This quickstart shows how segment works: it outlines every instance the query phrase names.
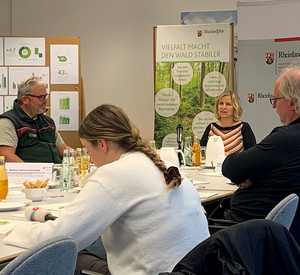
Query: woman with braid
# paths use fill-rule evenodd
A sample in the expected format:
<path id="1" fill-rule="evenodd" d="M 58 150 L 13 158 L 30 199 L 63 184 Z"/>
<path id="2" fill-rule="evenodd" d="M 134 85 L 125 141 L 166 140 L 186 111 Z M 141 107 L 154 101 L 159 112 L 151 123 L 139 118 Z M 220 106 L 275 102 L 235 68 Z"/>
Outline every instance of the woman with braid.
<path id="1" fill-rule="evenodd" d="M 79 130 L 79 136 L 84 147 L 88 150 L 91 160 L 98 167 L 84 179 L 84 186 L 75 200 L 62 211 L 59 217 L 54 221 L 48 221 L 43 224 L 27 225 L 15 229 L 6 239 L 7 243 L 28 247 L 55 235 L 70 235 L 77 241 L 79 252 L 76 274 L 83 268 L 108 274 L 153 275 L 163 271 L 171 271 L 175 264 L 187 254 L 196 245 L 209 237 L 208 227 L 198 194 L 193 185 L 187 178 L 181 176 L 176 167 L 167 167 L 157 154 L 150 148 L 147 142 L 143 142 L 137 129 L 121 108 L 112 105 L 104 104 L 91 111 L 83 121 Z M 95 241 L 101 235 L 107 255 L 107 263 L 83 250 Z"/>

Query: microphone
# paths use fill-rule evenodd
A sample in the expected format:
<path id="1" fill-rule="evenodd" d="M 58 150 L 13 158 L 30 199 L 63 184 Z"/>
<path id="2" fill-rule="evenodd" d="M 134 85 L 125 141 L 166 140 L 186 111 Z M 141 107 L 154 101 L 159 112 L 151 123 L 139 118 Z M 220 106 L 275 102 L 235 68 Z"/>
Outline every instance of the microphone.
<path id="1" fill-rule="evenodd" d="M 177 132 L 177 137 L 178 149 L 183 149 L 181 148 L 182 138 L 183 128 L 181 124 L 178 124 L 176 128 Z"/>
<path id="2" fill-rule="evenodd" d="M 58 217 L 52 215 L 51 212 L 45 209 L 37 207 L 33 207 L 33 208 L 29 206 L 25 210 L 25 216 L 28 220 L 33 221 L 45 222 L 45 221 L 50 220 L 54 220 Z"/>
<path id="3" fill-rule="evenodd" d="M 177 132 L 177 137 L 178 149 L 181 150 L 182 150 L 182 145 L 181 147 L 182 141 L 183 128 L 181 124 L 178 124 L 176 128 Z M 179 164 L 182 165 L 184 164 L 184 162 L 182 158 L 183 157 L 181 153 L 178 152 L 178 154 Z"/>

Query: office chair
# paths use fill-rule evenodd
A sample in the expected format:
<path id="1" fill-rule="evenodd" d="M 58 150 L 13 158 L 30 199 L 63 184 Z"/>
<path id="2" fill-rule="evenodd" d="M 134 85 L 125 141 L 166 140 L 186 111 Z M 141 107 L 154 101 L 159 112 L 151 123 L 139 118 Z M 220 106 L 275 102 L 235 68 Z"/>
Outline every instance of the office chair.
<path id="1" fill-rule="evenodd" d="M 282 224 L 289 230 L 293 221 L 298 206 L 299 198 L 296 194 L 292 193 L 286 197 L 275 206 L 269 213 L 266 217 L 265 219 L 270 220 L 272 220 L 278 222 Z"/>
<path id="2" fill-rule="evenodd" d="M 172 272 L 166 273 L 161 273 L 158 275 L 181 275 L 185 274 L 194 275 L 223 274 L 281 274 L 298 275 L 300 268 L 300 247 L 286 228 L 282 224 L 264 219 L 256 219 L 237 224 L 219 231 L 214 234 L 191 250 L 174 268 Z"/>
<path id="3" fill-rule="evenodd" d="M 0 275 L 26 275 L 39 274 L 56 275 L 60 274 L 67 275 L 73 275 L 75 270 L 77 257 L 77 245 L 75 241 L 70 237 L 62 236 L 51 238 L 35 246 L 24 252 L 13 260 L 1 270 Z"/>
<path id="4" fill-rule="evenodd" d="M 296 194 L 292 193 L 279 202 L 269 213 L 265 218 L 265 219 L 275 221 L 280 223 L 286 227 L 289 230 L 295 216 L 295 214 L 297 210 L 299 198 Z M 209 218 L 208 221 L 211 234 L 215 233 L 217 231 L 238 223 L 234 221 L 222 219 L 217 219 Z"/>

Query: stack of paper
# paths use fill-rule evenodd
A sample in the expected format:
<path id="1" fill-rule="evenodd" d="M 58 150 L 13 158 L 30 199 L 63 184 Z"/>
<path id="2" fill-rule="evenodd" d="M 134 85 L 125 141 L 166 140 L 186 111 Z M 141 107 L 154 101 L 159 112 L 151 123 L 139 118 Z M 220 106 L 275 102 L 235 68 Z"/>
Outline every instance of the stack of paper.
<path id="1" fill-rule="evenodd" d="M 209 198 L 210 197 L 214 196 L 218 194 L 217 192 L 199 192 L 198 190 L 198 193 L 201 199 Z"/>
<path id="2" fill-rule="evenodd" d="M 199 175 L 210 176 L 214 176 L 223 177 L 223 176 L 221 172 L 200 172 Z"/>
<path id="3" fill-rule="evenodd" d="M 26 223 L 30 221 L 26 221 L 10 220 L 0 220 L 0 234 L 5 234 L 16 226 L 21 223 Z M 31 221 L 30 223 L 32 223 Z"/>

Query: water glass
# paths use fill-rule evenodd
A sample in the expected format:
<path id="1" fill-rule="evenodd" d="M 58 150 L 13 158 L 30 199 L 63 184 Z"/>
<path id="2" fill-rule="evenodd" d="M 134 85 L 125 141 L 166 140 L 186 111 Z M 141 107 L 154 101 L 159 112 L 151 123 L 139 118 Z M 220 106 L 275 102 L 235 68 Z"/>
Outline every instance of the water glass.
<path id="1" fill-rule="evenodd" d="M 54 164 L 52 170 L 52 183 L 56 186 L 60 186 L 60 181 L 62 174 L 62 164 Z"/>
<path id="2" fill-rule="evenodd" d="M 149 140 L 148 143 L 153 151 L 156 152 L 156 147 L 155 140 Z"/>

